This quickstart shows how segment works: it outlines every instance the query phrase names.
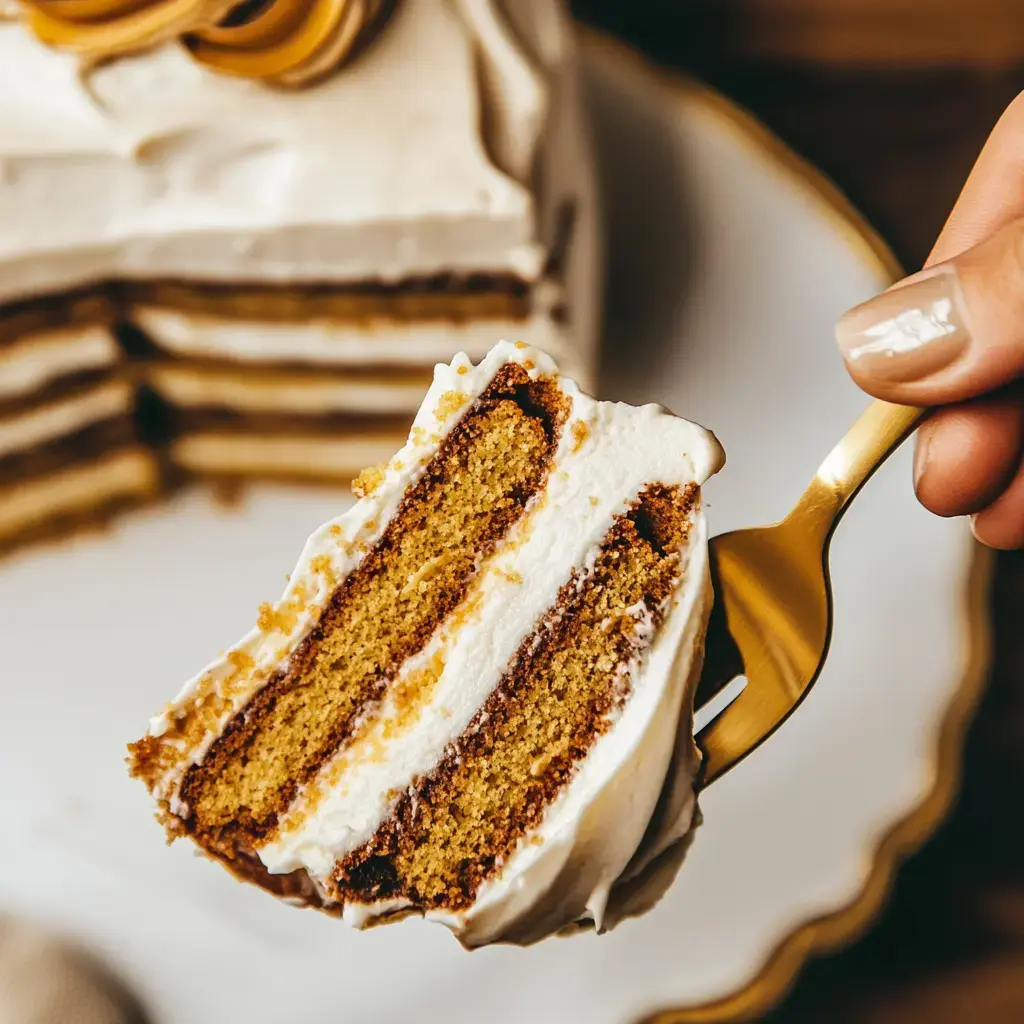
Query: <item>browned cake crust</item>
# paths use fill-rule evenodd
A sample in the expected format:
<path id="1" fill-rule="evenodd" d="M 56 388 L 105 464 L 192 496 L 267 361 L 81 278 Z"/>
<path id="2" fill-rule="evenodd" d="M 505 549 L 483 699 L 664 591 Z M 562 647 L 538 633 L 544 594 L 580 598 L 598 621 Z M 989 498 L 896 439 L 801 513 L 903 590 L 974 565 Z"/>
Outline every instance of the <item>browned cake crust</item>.
<path id="1" fill-rule="evenodd" d="M 199 315 L 286 322 L 322 319 L 356 323 L 379 319 L 397 321 L 437 320 L 454 323 L 478 319 L 525 319 L 530 313 L 530 284 L 511 274 L 444 274 L 425 277 L 408 277 L 394 283 L 371 279 L 346 283 L 218 284 L 203 282 L 138 282 L 119 287 L 125 309 L 135 306 L 155 306 Z"/>
<path id="2" fill-rule="evenodd" d="M 592 572 L 584 578 L 579 572 L 562 587 L 556 604 L 522 645 L 510 668 L 465 730 L 432 771 L 414 781 L 399 799 L 394 812 L 369 841 L 337 865 L 333 899 L 363 903 L 400 898 L 417 910 L 466 908 L 474 902 L 480 885 L 497 872 L 526 834 L 538 826 L 544 811 L 570 780 L 598 738 L 610 728 L 610 713 L 623 705 L 632 688 L 627 666 L 638 650 L 637 622 L 630 610 L 642 602 L 656 630 L 680 572 L 680 559 L 698 489 L 649 486 L 628 513 L 619 517 L 602 544 Z"/>
<path id="3" fill-rule="evenodd" d="M 120 308 L 115 297 L 104 286 L 51 295 L 0 305 L 0 346 L 12 343 L 32 334 L 72 327 L 112 324 L 118 317 Z"/>
<path id="4" fill-rule="evenodd" d="M 271 833 L 295 794 L 348 739 L 359 721 L 381 700 L 401 664 L 422 648 L 437 627 L 463 603 L 482 560 L 522 515 L 529 500 L 543 488 L 567 411 L 567 403 L 554 381 L 532 380 L 522 367 L 512 363 L 501 370 L 442 443 L 374 547 L 334 593 L 315 628 L 289 661 L 230 723 L 201 762 L 186 772 L 179 795 L 191 812 L 184 826 L 203 846 L 225 858 L 240 857 Z M 153 785 L 167 768 L 165 745 L 149 738 L 132 747 L 133 773 Z M 198 706 L 172 739 L 188 750 L 206 733 L 205 708 Z M 427 567 L 432 574 L 428 592 L 415 585 Z"/>

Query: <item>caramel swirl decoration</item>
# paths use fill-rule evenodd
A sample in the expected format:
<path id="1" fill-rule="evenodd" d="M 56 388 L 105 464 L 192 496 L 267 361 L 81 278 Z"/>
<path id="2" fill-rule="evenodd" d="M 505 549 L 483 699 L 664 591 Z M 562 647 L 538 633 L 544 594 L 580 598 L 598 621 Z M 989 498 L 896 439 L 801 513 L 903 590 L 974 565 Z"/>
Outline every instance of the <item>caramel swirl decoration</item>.
<path id="1" fill-rule="evenodd" d="M 28 26 L 43 43 L 79 54 L 89 62 L 100 62 L 144 50 L 171 40 L 179 40 L 199 63 L 226 74 L 266 80 L 277 84 L 295 86 L 309 84 L 329 74 L 362 48 L 383 24 L 397 0 L 173 0 L 20 0 Z"/>

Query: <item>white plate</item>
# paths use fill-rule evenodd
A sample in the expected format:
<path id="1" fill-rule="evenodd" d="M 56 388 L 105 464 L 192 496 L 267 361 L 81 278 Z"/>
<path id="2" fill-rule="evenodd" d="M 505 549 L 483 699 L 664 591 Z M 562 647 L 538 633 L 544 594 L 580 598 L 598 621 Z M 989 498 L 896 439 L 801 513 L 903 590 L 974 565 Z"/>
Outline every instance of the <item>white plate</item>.
<path id="1" fill-rule="evenodd" d="M 233 881 L 182 843 L 166 850 L 144 789 L 125 776 L 124 747 L 179 682 L 252 623 L 259 600 L 276 595 L 308 531 L 339 508 L 338 496 L 258 488 L 240 513 L 220 511 L 200 493 L 121 523 L 110 536 L 20 555 L 0 569 L 0 609 L 5 651 L 0 719 L 0 903 L 81 936 L 128 977 L 162 1023 L 397 1021 L 626 1021 L 654 1008 L 719 998 L 750 981 L 783 937 L 801 923 L 850 902 L 864 886 L 880 835 L 931 791 L 938 724 L 961 683 L 963 592 L 970 551 L 962 526 L 929 518 L 912 500 L 906 451 L 880 473 L 849 514 L 835 544 L 836 638 L 828 668 L 807 702 L 770 742 L 702 798 L 706 822 L 675 887 L 653 912 L 605 937 L 586 935 L 523 950 L 500 948 L 466 954 L 442 928 L 413 922 L 360 934 L 315 913 L 300 913 Z M 605 392 L 636 401 L 658 400 L 715 428 L 729 453 L 729 465 L 708 493 L 715 530 L 775 519 L 787 509 L 821 458 L 864 404 L 841 369 L 830 335 L 837 314 L 886 284 L 887 269 L 858 232 L 772 154 L 772 149 L 721 102 L 694 88 L 673 88 L 593 39 L 586 52 L 611 220 L 612 290 Z"/>

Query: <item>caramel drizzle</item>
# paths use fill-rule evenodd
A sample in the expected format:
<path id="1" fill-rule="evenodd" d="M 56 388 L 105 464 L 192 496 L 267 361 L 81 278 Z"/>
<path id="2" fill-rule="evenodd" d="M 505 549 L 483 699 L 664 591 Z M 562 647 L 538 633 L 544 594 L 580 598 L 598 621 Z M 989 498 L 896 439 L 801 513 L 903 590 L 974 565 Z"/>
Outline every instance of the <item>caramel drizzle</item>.
<path id="1" fill-rule="evenodd" d="M 145 50 L 171 40 L 180 40 L 197 62 L 225 74 L 260 79 L 287 86 L 305 85 L 326 76 L 355 54 L 382 25 L 395 0 L 270 0 L 242 3 L 237 0 L 20 0 L 28 26 L 45 45 L 78 53 L 90 64 Z"/>

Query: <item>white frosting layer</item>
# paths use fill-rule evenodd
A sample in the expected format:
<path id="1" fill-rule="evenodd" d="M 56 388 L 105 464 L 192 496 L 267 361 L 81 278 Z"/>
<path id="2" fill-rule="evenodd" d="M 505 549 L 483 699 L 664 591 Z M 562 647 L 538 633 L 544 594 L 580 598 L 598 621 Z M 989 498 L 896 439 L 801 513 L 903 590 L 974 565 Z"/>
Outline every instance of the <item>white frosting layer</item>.
<path id="1" fill-rule="evenodd" d="M 442 624 L 424 651 L 402 666 L 405 677 L 432 663 L 444 666 L 418 713 L 398 723 L 391 697 L 305 791 L 259 856 L 272 873 L 304 868 L 314 880 L 327 880 L 336 861 L 368 839 L 392 809 L 388 796 L 437 763 L 449 743 L 458 738 L 576 568 L 588 566 L 613 523 L 649 483 L 700 484 L 722 464 L 721 448 L 709 433 L 654 406 L 638 408 L 592 400 L 565 378 L 559 381 L 572 406 L 545 491 L 480 570 L 470 601 L 473 610 L 455 626 Z M 665 783 L 683 712 L 691 696 L 709 594 L 705 526 L 700 510 L 695 511 L 682 581 L 653 643 L 631 666 L 634 693 L 608 735 L 601 739 L 542 822 L 538 847 L 525 842 L 481 892 L 477 903 L 463 914 L 431 913 L 471 945 L 508 937 L 524 942 L 585 916 L 600 922 L 610 889 L 636 854 Z M 539 351 L 502 342 L 475 368 L 463 357 L 437 369 L 408 443 L 389 464 L 380 485 L 344 516 L 323 526 L 307 543 L 280 606 L 295 612 L 294 627 L 286 632 L 254 632 L 187 684 L 175 702 L 150 723 L 153 734 L 162 736 L 208 686 L 229 684 L 233 702 L 220 718 L 221 728 L 258 690 L 315 623 L 337 580 L 352 570 L 397 510 L 400 500 L 466 407 L 507 360 L 524 364 L 533 377 L 556 372 L 553 363 Z M 188 764 L 201 760 L 214 737 L 212 733 L 156 787 L 175 813 L 187 813 L 177 798 L 177 785 Z M 693 805 L 691 773 L 669 828 L 678 834 L 688 827 Z M 357 925 L 401 907 L 392 902 L 369 907 L 345 906 L 345 917 Z M 642 638 L 652 609 L 636 608 L 638 636 Z M 452 391 L 465 397 L 460 408 L 453 408 Z M 692 773 L 694 757 L 679 761 Z"/>
<path id="2" fill-rule="evenodd" d="M 118 346 L 109 328 L 99 325 L 79 326 L 34 333 L 0 348 L 0 401 L 30 394 L 63 377 L 77 373 L 116 365 L 121 358 Z"/>
<path id="3" fill-rule="evenodd" d="M 318 434 L 269 436 L 256 434 L 200 433 L 186 436 L 172 443 L 169 454 L 173 464 L 192 472 L 208 475 L 306 477 L 317 479 L 333 478 L 347 482 L 364 467 L 386 461 L 401 439 L 385 432 L 378 435 L 351 436 Z"/>
<path id="4" fill-rule="evenodd" d="M 120 497 L 145 496 L 156 493 L 159 487 L 159 472 L 156 458 L 144 449 L 130 449 L 113 454 L 96 462 L 72 468 L 58 473 L 9 486 L 0 493 L 0 537 L 7 537 L 29 528 L 48 518 L 59 515 L 86 513 Z"/>
<path id="5" fill-rule="evenodd" d="M 353 323 L 318 321 L 284 323 L 231 320 L 154 308 L 138 308 L 133 311 L 133 319 L 159 347 L 174 354 L 194 358 L 217 358 L 251 364 L 275 363 L 319 365 L 339 368 L 359 366 L 429 367 L 439 361 L 448 361 L 454 352 L 465 352 L 472 360 L 482 359 L 500 337 L 522 340 L 549 353 L 569 366 L 577 363 L 563 333 L 546 315 L 537 315 L 524 321 L 476 320 L 461 323 L 426 321 L 406 323 L 388 321 Z"/>
<path id="6" fill-rule="evenodd" d="M 85 391 L 21 412 L 0 418 L 0 458 L 18 452 L 25 451 L 53 440 L 70 435 L 91 425 L 105 420 L 128 415 L 133 408 L 134 394 L 130 382 L 114 380 L 97 385 Z"/>
<path id="7" fill-rule="evenodd" d="M 545 90 L 539 75 L 516 74 L 517 89 L 503 91 L 500 150 L 504 172 L 490 158 L 480 129 L 484 119 L 477 66 L 526 67 L 507 45 L 490 57 L 499 34 L 478 31 L 490 4 L 477 1 L 478 15 L 470 25 L 447 0 L 418 0 L 400 5 L 386 29 L 358 61 L 314 88 L 290 92 L 206 71 L 174 44 L 97 68 L 83 85 L 74 55 L 47 49 L 16 23 L 0 26 L 0 299 L 110 277 L 162 276 L 225 280 L 328 280 L 393 279 L 448 270 L 510 272 L 532 281 L 544 264 L 532 194 L 519 179 L 533 163 Z"/>
<path id="8" fill-rule="evenodd" d="M 334 414 L 386 416 L 415 413 L 428 381 L 413 373 L 366 375 L 346 375 L 342 373 L 300 374 L 277 371 L 265 373 L 170 363 L 152 365 L 146 369 L 146 381 L 154 391 L 168 402 L 181 408 L 227 408 L 249 413 L 290 414 L 312 417 Z"/>

